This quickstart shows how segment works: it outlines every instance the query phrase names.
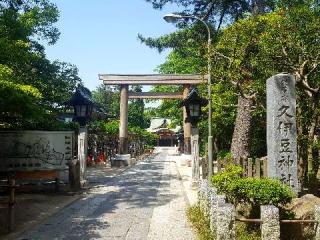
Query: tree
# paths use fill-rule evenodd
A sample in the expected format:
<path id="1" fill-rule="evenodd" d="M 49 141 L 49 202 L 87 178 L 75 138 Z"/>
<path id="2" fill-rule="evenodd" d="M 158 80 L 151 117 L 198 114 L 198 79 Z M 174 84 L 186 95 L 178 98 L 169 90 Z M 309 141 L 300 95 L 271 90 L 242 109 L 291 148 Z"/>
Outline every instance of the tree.
<path id="1" fill-rule="evenodd" d="M 266 64 L 271 64 L 275 71 L 285 71 L 294 74 L 296 78 L 298 90 L 298 107 L 297 105 L 300 160 L 299 158 L 300 177 L 304 175 L 303 169 L 306 165 L 308 174 L 313 180 L 316 173 L 316 169 L 314 165 L 319 161 L 319 141 L 315 132 L 316 128 L 320 123 L 319 101 L 320 77 L 320 46 L 319 42 L 320 34 L 320 21 L 319 17 L 320 11 L 320 5 L 318 1 L 308 0 L 293 7 L 281 9 L 270 17 L 268 24 L 268 31 L 261 39 L 261 43 L 264 47 L 262 53 Z M 272 40 L 277 38 L 277 41 Z"/>
<path id="2" fill-rule="evenodd" d="M 275 1 L 254 0 L 252 1 L 204 1 L 195 0 L 191 1 L 169 1 L 178 4 L 180 4 L 187 9 L 178 13 L 186 16 L 187 14 L 197 16 L 206 21 L 210 24 L 213 37 L 212 55 L 214 64 L 219 64 L 222 55 L 213 48 L 219 41 L 220 36 L 224 27 L 240 19 L 245 17 L 250 13 L 257 14 L 263 12 L 268 12 L 273 10 L 276 6 Z M 186 28 L 192 19 L 185 19 L 177 24 L 178 28 L 183 29 L 174 33 L 160 37 L 156 39 L 152 38 L 143 38 L 140 34 L 139 39 L 149 46 L 156 48 L 161 51 L 165 48 L 172 48 L 182 55 L 188 52 L 188 47 L 195 47 L 202 51 L 202 55 L 206 55 L 206 47 L 207 33 L 205 28 L 197 22 L 189 28 Z M 250 112 L 253 104 L 253 96 L 245 95 L 242 89 L 242 84 L 236 84 L 239 93 L 237 117 L 233 135 L 233 143 L 231 149 L 234 157 L 248 157 L 250 153 L 251 127 L 252 116 Z M 154 8 L 162 8 L 168 1 L 164 0 L 147 1 L 152 3 Z M 190 44 L 189 38 L 196 40 Z M 220 77 L 214 81 L 220 83 Z M 202 62 L 205 63 L 205 61 L 202 57 Z M 205 72 L 203 69 L 198 72 Z M 221 80 L 226 79 L 222 77 Z"/>
<path id="3" fill-rule="evenodd" d="M 112 119 L 119 119 L 120 113 L 120 102 L 119 100 L 120 96 L 119 91 L 119 87 L 111 86 L 102 84 L 95 89 L 92 93 L 93 100 L 101 106 L 106 114 L 107 118 Z"/>
<path id="4" fill-rule="evenodd" d="M 32 121 L 33 124 L 42 119 L 47 114 L 56 114 L 61 108 L 65 101 L 67 101 L 78 84 L 81 84 L 81 80 L 78 76 L 78 69 L 73 65 L 61 62 L 51 62 L 45 57 L 44 48 L 40 43 L 40 41 L 50 44 L 54 44 L 58 39 L 60 34 L 58 30 L 54 25 L 58 21 L 59 13 L 57 7 L 48 0 L 32 0 L 28 1 L 12 0 L 0 1 L 0 63 L 3 69 L 7 69 L 10 73 L 10 77 L 6 76 L 2 78 L 7 91 L 15 91 L 19 85 L 24 89 L 28 88 L 39 94 L 33 96 L 42 96 L 26 102 L 31 102 L 30 107 L 36 105 L 38 109 L 37 114 L 33 114 L 31 119 L 26 119 L 23 110 L 29 108 L 21 108 L 20 112 L 14 105 L 19 104 L 24 107 L 27 103 L 15 96 L 10 100 L 1 95 L 0 100 L 7 107 L 5 111 L 0 111 L 0 121 L 10 126 L 14 121 L 7 116 L 16 116 L 15 120 L 19 120 L 22 124 Z M 8 112 L 10 109 L 15 111 Z M 52 115 L 53 119 L 56 116 Z"/>
<path id="5" fill-rule="evenodd" d="M 218 46 L 219 50 L 229 57 L 231 60 L 224 63 L 228 66 L 229 78 L 241 87 L 242 91 L 251 91 L 256 97 L 257 106 L 265 103 L 265 79 L 279 72 L 288 72 L 296 75 L 298 95 L 298 117 L 299 151 L 300 179 L 304 174 L 304 166 L 308 165 L 308 175 L 315 175 L 314 164 L 319 157 L 319 152 L 317 147 L 318 141 L 315 132 L 316 127 L 319 123 L 319 51 L 319 4 L 315 1 L 305 1 L 289 7 L 285 4 L 275 12 L 258 16 L 253 16 L 243 20 L 238 21 L 227 29 L 225 29 Z M 308 160 L 307 164 L 304 159 Z"/>
<path id="6" fill-rule="evenodd" d="M 144 117 L 144 103 L 142 99 L 133 99 L 135 100 L 131 100 L 128 106 L 128 121 L 129 125 L 135 127 L 146 128 L 148 127 L 148 123 L 146 121 Z M 142 86 L 138 85 L 135 85 L 131 87 L 131 91 L 136 92 L 142 92 Z"/>
<path id="7" fill-rule="evenodd" d="M 27 85 L 17 84 L 8 80 L 12 78 L 12 70 L 0 64 L 0 110 L 1 116 L 0 121 L 5 125 L 0 127 L 7 127 L 5 123 L 12 122 L 16 122 L 22 119 L 29 119 L 40 113 L 40 110 L 37 103 L 42 97 L 39 91 L 35 88 L 31 86 Z"/>

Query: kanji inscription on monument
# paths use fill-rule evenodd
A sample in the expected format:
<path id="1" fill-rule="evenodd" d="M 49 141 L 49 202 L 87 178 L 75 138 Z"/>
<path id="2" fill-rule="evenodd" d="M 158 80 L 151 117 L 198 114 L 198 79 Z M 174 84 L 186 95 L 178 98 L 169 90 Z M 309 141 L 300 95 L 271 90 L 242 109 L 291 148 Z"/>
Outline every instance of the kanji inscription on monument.
<path id="1" fill-rule="evenodd" d="M 268 177 L 276 178 L 285 184 L 289 185 L 294 191 L 298 192 L 297 165 L 297 143 L 296 120 L 296 104 L 295 81 L 294 76 L 287 74 L 279 74 L 272 77 L 267 80 L 267 140 L 268 162 Z"/>

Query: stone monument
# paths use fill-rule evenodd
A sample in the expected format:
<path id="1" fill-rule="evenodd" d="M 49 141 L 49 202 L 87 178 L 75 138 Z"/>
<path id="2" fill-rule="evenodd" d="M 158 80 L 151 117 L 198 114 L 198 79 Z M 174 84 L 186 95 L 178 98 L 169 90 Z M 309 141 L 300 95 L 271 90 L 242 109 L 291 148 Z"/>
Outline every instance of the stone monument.
<path id="1" fill-rule="evenodd" d="M 299 190 L 297 172 L 297 142 L 296 119 L 296 104 L 295 81 L 294 77 L 291 75 L 282 73 L 272 77 L 267 80 L 267 141 L 268 163 L 268 177 L 279 179 L 283 183 L 289 185 L 296 193 Z"/>

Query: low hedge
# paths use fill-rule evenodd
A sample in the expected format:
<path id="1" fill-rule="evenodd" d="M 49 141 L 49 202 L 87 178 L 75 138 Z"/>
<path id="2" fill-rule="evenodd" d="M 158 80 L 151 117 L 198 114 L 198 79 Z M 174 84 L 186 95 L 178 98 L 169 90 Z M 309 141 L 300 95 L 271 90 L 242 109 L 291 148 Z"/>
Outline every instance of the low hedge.
<path id="1" fill-rule="evenodd" d="M 267 178 L 242 178 L 241 176 L 243 171 L 241 167 L 233 165 L 228 165 L 224 171 L 212 177 L 212 185 L 216 187 L 219 193 L 224 193 L 229 201 L 235 204 L 242 202 L 248 203 L 253 206 L 265 205 L 270 204 L 275 206 L 280 207 L 291 201 L 295 195 L 292 191 L 288 186 L 283 184 L 278 180 Z"/>
<path id="2" fill-rule="evenodd" d="M 279 207 L 287 203 L 291 202 L 294 195 L 290 188 L 286 185 L 282 184 L 279 180 L 277 180 L 266 178 L 259 179 L 255 178 L 242 178 L 235 181 L 230 184 L 230 198 L 237 202 L 241 201 L 248 202 L 254 205 L 266 205 L 271 204 Z"/>

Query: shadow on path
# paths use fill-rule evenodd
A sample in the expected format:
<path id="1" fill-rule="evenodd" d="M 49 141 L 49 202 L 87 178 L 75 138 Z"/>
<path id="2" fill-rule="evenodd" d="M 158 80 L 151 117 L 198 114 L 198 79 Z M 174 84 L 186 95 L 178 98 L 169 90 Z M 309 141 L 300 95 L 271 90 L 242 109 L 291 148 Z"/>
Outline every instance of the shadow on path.
<path id="1" fill-rule="evenodd" d="M 165 188 L 169 186 L 172 178 L 178 177 L 164 172 L 165 164 L 170 161 L 165 161 L 166 157 L 166 153 L 164 152 L 146 160 L 127 170 L 120 175 L 111 178 L 107 177 L 103 180 L 100 175 L 99 184 L 94 185 L 90 190 L 83 198 L 62 210 L 42 224 L 22 235 L 19 239 L 97 239 L 101 238 L 108 239 L 123 239 L 131 228 L 135 225 L 140 224 L 137 233 L 141 232 L 142 236 L 137 239 L 146 239 L 151 217 L 152 217 L 153 208 L 159 206 L 166 204 L 177 196 L 163 193 L 158 194 L 160 188 Z"/>

